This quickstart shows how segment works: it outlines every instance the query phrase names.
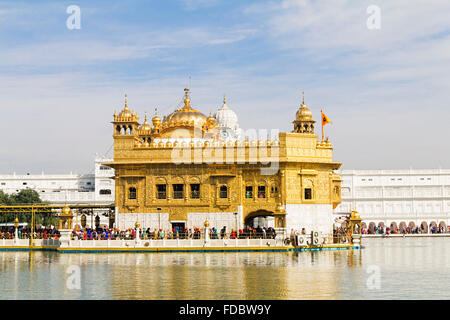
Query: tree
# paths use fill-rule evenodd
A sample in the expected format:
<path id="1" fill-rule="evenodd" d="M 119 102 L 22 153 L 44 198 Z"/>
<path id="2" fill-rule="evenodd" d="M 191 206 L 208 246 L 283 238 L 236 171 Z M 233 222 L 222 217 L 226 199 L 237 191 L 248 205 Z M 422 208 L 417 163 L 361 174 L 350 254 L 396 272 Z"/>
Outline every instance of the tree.
<path id="1" fill-rule="evenodd" d="M 39 195 L 35 190 L 29 189 L 24 189 L 19 192 L 11 195 L 9 195 L 0 190 L 0 205 L 18 205 L 18 206 L 22 205 L 45 204 L 41 199 Z M 18 212 L 11 211 L 11 212 L 2 214 L 4 215 L 1 220 L 3 222 L 10 222 L 14 220 L 16 216 L 18 217 L 20 222 L 24 222 L 31 223 L 31 214 L 23 214 L 23 212 Z M 35 215 L 35 223 L 47 225 L 48 224 L 55 224 L 57 221 L 57 213 L 42 213 Z M 52 210 L 49 208 L 43 210 L 50 211 Z"/>
<path id="2" fill-rule="evenodd" d="M 0 191 L 0 205 L 10 205 L 10 196 L 2 191 L 1 189 Z"/>
<path id="3" fill-rule="evenodd" d="M 40 198 L 39 194 L 34 190 L 30 189 L 24 189 L 17 193 L 10 196 L 11 199 L 12 197 L 12 202 L 16 205 L 28 205 L 40 203 L 44 203 L 43 202 Z"/>

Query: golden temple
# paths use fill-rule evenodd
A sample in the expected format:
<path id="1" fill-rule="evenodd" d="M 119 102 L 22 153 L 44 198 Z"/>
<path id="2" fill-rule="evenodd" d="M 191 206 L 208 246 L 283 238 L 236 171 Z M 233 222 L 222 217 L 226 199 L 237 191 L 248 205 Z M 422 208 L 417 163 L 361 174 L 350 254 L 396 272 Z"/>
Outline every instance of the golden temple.
<path id="1" fill-rule="evenodd" d="M 149 124 L 146 114 L 143 124 L 139 123 L 139 117 L 129 109 L 126 96 L 124 109 L 113 119 L 114 161 L 104 164 L 115 169 L 116 206 L 115 223 L 118 228 L 130 228 L 138 221 L 143 228 L 162 229 L 202 227 L 206 219 L 214 228 L 240 229 L 246 226 L 271 226 L 278 230 L 315 230 L 331 234 L 333 226 L 333 210 L 341 201 L 340 187 L 341 179 L 335 172 L 342 164 L 332 160 L 332 146 L 328 139 L 320 141 L 314 131 L 315 122 L 312 117 L 312 113 L 303 100 L 295 116 L 293 132 L 280 132 L 274 137 L 250 138 L 238 132 L 237 118 L 224 99 L 224 104 L 215 115 L 207 116 L 191 106 L 190 91 L 185 88 L 184 105 L 161 119 L 156 112 Z"/>

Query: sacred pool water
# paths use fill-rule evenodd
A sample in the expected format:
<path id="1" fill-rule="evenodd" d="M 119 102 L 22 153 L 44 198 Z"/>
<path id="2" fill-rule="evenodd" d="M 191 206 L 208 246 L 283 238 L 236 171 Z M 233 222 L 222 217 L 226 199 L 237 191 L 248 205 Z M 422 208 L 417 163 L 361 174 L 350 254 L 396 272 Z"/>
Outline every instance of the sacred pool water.
<path id="1" fill-rule="evenodd" d="M 450 238 L 399 238 L 379 239 L 363 239 L 363 250 L 350 250 L 286 253 L 141 253 L 85 254 L 59 254 L 52 252 L 0 252 L 0 299 L 450 299 Z"/>

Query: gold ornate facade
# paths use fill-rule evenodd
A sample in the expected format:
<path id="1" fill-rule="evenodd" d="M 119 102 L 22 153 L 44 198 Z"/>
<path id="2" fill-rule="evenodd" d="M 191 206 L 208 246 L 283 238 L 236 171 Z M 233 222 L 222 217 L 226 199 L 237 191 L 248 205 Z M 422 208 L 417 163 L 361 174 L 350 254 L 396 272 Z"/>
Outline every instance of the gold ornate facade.
<path id="1" fill-rule="evenodd" d="M 160 120 L 157 113 L 149 124 L 146 118 L 140 125 L 138 116 L 128 108 L 127 100 L 119 115 L 114 114 L 114 162 L 104 164 L 115 168 L 116 208 L 116 225 L 120 227 L 132 227 L 137 219 L 144 228 L 167 228 L 174 224 L 183 224 L 187 227 L 202 226 L 200 222 L 206 217 L 216 229 L 228 224 L 229 229 L 243 226 L 256 217 L 273 217 L 276 228 L 312 229 L 317 228 L 329 231 L 332 227 L 332 211 L 340 202 L 340 178 L 334 171 L 342 165 L 332 160 L 332 146 L 328 140 L 319 141 L 314 131 L 314 123 L 311 112 L 303 102 L 296 115 L 293 132 L 281 132 L 274 139 L 244 140 L 224 140 L 220 135 L 213 115 L 206 116 L 191 106 L 189 90 L 185 89 L 184 106 Z"/>

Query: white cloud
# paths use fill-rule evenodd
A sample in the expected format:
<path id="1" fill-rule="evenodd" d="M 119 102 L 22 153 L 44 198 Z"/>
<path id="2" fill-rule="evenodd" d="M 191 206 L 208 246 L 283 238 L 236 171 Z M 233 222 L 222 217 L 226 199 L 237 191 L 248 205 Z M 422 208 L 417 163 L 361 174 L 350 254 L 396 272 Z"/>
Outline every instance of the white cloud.
<path id="1" fill-rule="evenodd" d="M 31 66 L 35 67 L 50 66 L 90 65 L 104 61 L 115 61 L 135 59 L 150 58 L 155 60 L 168 58 L 167 51 L 173 49 L 190 48 L 228 44 L 241 41 L 252 35 L 256 31 L 249 29 L 235 29 L 209 30 L 202 28 L 191 28 L 187 29 L 159 30 L 157 31 L 137 34 L 123 34 L 112 40 L 83 39 L 70 41 L 66 39 L 58 41 L 33 43 L 19 46 L 0 46 L 0 65 L 7 66 Z"/>

